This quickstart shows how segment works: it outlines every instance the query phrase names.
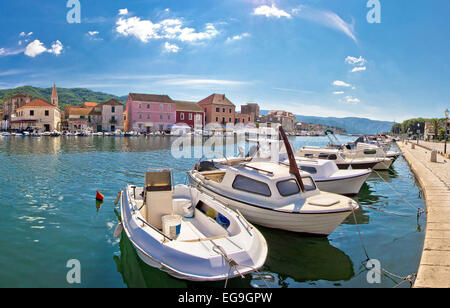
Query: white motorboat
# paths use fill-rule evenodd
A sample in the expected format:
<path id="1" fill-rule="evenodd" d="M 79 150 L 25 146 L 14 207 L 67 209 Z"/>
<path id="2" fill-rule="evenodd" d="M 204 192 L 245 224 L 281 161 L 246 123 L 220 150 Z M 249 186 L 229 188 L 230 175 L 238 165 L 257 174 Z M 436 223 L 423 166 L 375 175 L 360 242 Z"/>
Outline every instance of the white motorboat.
<path id="1" fill-rule="evenodd" d="M 398 157 L 402 155 L 401 152 L 386 150 L 383 148 L 374 144 L 358 142 L 355 147 L 356 149 L 361 151 L 367 156 L 375 155 L 383 157 L 384 156 L 388 158 L 392 158 L 394 162 Z"/>
<path id="2" fill-rule="evenodd" d="M 310 158 L 314 158 L 330 160 L 335 162 L 339 169 L 358 169 L 362 169 L 385 170 L 389 169 L 393 162 L 393 158 L 375 156 L 371 157 L 367 157 L 359 151 L 353 151 L 345 149 L 344 150 L 328 148 L 324 148 L 309 146 L 304 146 L 297 151 L 296 156 Z"/>
<path id="3" fill-rule="evenodd" d="M 328 160 L 308 159 L 297 157 L 296 160 L 299 169 L 310 174 L 321 192 L 322 191 L 345 195 L 357 195 L 361 189 L 362 186 L 366 181 L 372 172 L 372 169 L 352 169 L 340 170 L 334 162 Z"/>
<path id="4" fill-rule="evenodd" d="M 195 170 L 188 172 L 190 183 L 230 207 L 239 210 L 250 222 L 266 227 L 296 232 L 327 236 L 333 232 L 353 211 L 359 208 L 358 204 L 349 198 L 335 194 L 320 192 L 310 174 L 301 172 L 302 186 L 290 171 L 289 167 L 276 162 L 262 161 L 260 162 L 251 162 L 235 166 L 217 165 L 217 170 L 205 171 L 199 171 Z"/>
<path id="5" fill-rule="evenodd" d="M 146 182 L 145 187 L 128 186 L 121 194 L 121 213 L 123 230 L 135 248 L 140 258 L 147 264 L 153 267 L 158 268 L 177 278 L 193 281 L 216 281 L 245 275 L 256 271 L 264 265 L 268 251 L 267 243 L 261 233 L 253 226 L 238 212 L 226 207 L 220 202 L 201 192 L 196 188 L 183 185 L 172 187 L 172 175 L 169 169 L 146 173 Z"/>

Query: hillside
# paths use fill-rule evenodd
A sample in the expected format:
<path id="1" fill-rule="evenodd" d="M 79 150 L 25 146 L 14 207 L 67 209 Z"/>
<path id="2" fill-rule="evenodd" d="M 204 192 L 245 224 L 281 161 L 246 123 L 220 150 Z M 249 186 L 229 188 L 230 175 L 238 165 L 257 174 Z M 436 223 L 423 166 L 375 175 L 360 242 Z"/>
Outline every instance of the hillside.
<path id="1" fill-rule="evenodd" d="M 66 89 L 68 88 L 57 88 L 60 106 L 64 109 L 68 105 L 79 105 L 85 102 L 102 102 L 114 99 L 122 103 L 125 103 L 127 97 L 117 97 L 117 96 L 100 92 L 96 92 L 88 89 L 80 88 Z M 0 103 L 6 100 L 12 96 L 18 93 L 27 94 L 34 98 L 41 98 L 50 101 L 52 90 L 52 88 L 41 88 L 29 86 L 25 86 L 13 89 L 0 90 Z"/>
<path id="2" fill-rule="evenodd" d="M 304 116 L 295 114 L 297 121 L 301 122 L 339 127 L 344 129 L 350 134 L 375 134 L 383 132 L 390 132 L 393 125 L 397 123 L 393 122 L 371 120 L 366 118 L 347 117 L 347 118 L 324 117 Z M 262 110 L 261 114 L 265 115 L 269 112 L 266 110 Z"/>

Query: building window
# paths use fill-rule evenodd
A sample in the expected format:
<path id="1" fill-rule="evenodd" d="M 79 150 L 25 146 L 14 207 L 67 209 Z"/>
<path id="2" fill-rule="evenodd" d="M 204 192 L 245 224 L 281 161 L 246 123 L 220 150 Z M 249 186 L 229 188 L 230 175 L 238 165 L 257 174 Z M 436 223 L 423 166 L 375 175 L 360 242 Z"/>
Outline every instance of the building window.
<path id="1" fill-rule="evenodd" d="M 115 106 L 111 107 L 111 112 L 114 113 L 115 113 L 115 107 L 113 107 Z"/>
<path id="2" fill-rule="evenodd" d="M 230 107 L 229 112 L 230 113 L 232 113 L 232 109 Z"/>
<path id="3" fill-rule="evenodd" d="M 163 115 L 160 115 L 160 120 L 163 120 Z"/>
<path id="4" fill-rule="evenodd" d="M 220 121 L 219 120 L 218 116 L 217 118 L 216 116 L 216 122 Z"/>
<path id="5" fill-rule="evenodd" d="M 147 109 L 150 109 L 150 104 L 147 104 Z"/>
<path id="6" fill-rule="evenodd" d="M 45 116 L 49 116 L 49 110 L 45 110 Z"/>
<path id="7" fill-rule="evenodd" d="M 229 120 L 230 124 L 232 121 L 232 119 L 230 117 Z"/>
<path id="8" fill-rule="evenodd" d="M 220 112 L 220 108 L 217 107 L 216 110 L 216 112 Z"/>
<path id="9" fill-rule="evenodd" d="M 34 110 L 30 110 L 30 116 L 34 116 Z"/>
<path id="10" fill-rule="evenodd" d="M 164 105 L 162 104 L 160 104 L 160 111 L 163 111 L 164 109 Z"/>
<path id="11" fill-rule="evenodd" d="M 192 120 L 193 118 L 192 113 L 189 113 L 189 120 Z"/>
<path id="12" fill-rule="evenodd" d="M 142 119 L 142 114 L 139 114 L 139 119 Z"/>
<path id="13" fill-rule="evenodd" d="M 223 108 L 223 113 L 225 113 L 225 108 Z"/>
<path id="14" fill-rule="evenodd" d="M 171 112 L 171 105 L 168 105 L 168 111 Z"/>
<path id="15" fill-rule="evenodd" d="M 169 113 L 168 118 L 169 122 L 171 119 L 171 115 Z"/>
<path id="16" fill-rule="evenodd" d="M 183 120 L 184 120 L 184 113 L 181 113 L 180 115 L 180 119 Z"/>
<path id="17" fill-rule="evenodd" d="M 150 119 L 150 114 L 147 114 L 147 119 Z"/>
<path id="18" fill-rule="evenodd" d="M 139 104 L 139 109 L 143 108 L 142 107 L 142 104 Z"/>

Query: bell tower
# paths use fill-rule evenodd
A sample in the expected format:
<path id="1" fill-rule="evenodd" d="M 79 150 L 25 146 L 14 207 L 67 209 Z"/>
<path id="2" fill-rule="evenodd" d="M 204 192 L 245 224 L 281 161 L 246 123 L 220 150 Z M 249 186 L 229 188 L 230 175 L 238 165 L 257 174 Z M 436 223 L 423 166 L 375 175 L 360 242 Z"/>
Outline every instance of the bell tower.
<path id="1" fill-rule="evenodd" d="M 52 92 L 51 101 L 51 102 L 54 106 L 58 107 L 58 96 L 55 83 L 54 83 Z"/>

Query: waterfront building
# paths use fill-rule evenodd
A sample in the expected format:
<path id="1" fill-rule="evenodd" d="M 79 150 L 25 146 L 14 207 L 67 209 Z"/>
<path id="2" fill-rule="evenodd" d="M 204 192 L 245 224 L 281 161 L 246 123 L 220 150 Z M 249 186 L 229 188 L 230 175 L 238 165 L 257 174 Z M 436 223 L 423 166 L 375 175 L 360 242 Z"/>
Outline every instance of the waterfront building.
<path id="1" fill-rule="evenodd" d="M 63 130 L 67 130 L 71 132 L 84 131 L 88 131 L 95 132 L 102 131 L 102 116 L 101 112 L 95 107 L 73 106 L 67 106 L 64 112 Z"/>
<path id="2" fill-rule="evenodd" d="M 258 104 L 254 103 L 249 103 L 245 105 L 242 105 L 241 108 L 241 114 L 251 114 L 253 113 L 256 120 L 259 117 L 260 113 L 260 108 Z"/>
<path id="3" fill-rule="evenodd" d="M 16 110 L 21 107 L 22 107 L 31 101 L 31 96 L 26 94 L 23 94 L 19 93 L 14 95 L 8 99 L 3 103 L 3 111 L 2 120 L 9 121 L 11 120 L 11 116 L 15 114 Z"/>
<path id="4" fill-rule="evenodd" d="M 271 110 L 273 111 L 269 111 L 268 115 L 259 117 L 259 122 L 262 123 L 277 123 L 282 125 L 286 132 L 295 132 L 296 128 L 296 117 L 290 112 L 288 112 L 280 110 Z"/>
<path id="5" fill-rule="evenodd" d="M 113 132 L 117 130 L 124 131 L 124 120 L 123 118 L 124 108 L 122 104 L 113 99 L 109 100 L 100 104 L 96 107 L 93 108 L 101 113 L 101 131 L 97 127 L 97 131 L 109 132 Z"/>
<path id="6" fill-rule="evenodd" d="M 235 124 L 247 125 L 250 124 L 255 123 L 256 117 L 254 112 L 249 113 L 249 114 L 244 113 L 240 112 L 242 113 L 236 113 L 235 116 Z"/>
<path id="7" fill-rule="evenodd" d="M 15 114 L 11 117 L 11 128 L 19 130 L 31 130 L 45 132 L 51 132 L 59 129 L 61 120 L 59 107 L 42 99 L 34 99 L 16 110 Z"/>
<path id="8" fill-rule="evenodd" d="M 223 94 L 213 94 L 197 103 L 201 106 L 205 113 L 205 124 L 220 124 L 224 126 L 230 123 L 235 125 L 235 118 L 236 114 L 235 109 L 235 105 Z"/>
<path id="9" fill-rule="evenodd" d="M 176 123 L 179 124 L 183 123 L 188 125 L 189 127 L 199 129 L 203 129 L 204 125 L 204 112 L 202 108 L 196 102 L 178 101 L 174 101 L 176 106 Z"/>
<path id="10" fill-rule="evenodd" d="M 125 132 L 133 131 L 145 133 L 169 130 L 176 122 L 176 104 L 169 96 L 165 95 L 144 94 L 130 93 L 127 100 L 126 106 L 125 127 Z"/>

